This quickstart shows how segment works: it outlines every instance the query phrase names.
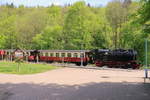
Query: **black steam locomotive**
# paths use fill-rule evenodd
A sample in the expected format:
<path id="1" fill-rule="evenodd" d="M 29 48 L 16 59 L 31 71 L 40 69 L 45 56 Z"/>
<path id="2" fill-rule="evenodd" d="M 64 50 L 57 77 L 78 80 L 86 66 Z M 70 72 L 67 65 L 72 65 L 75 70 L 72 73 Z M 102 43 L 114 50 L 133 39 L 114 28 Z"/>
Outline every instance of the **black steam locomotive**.
<path id="1" fill-rule="evenodd" d="M 110 49 L 97 49 L 90 51 L 92 61 L 97 65 L 95 66 L 99 66 L 99 67 L 103 66 L 114 67 L 112 68 L 116 67 L 127 68 L 131 68 L 135 69 L 139 68 L 139 65 L 136 60 L 137 54 L 137 52 L 131 49 L 126 50 L 122 49 L 108 50 Z"/>

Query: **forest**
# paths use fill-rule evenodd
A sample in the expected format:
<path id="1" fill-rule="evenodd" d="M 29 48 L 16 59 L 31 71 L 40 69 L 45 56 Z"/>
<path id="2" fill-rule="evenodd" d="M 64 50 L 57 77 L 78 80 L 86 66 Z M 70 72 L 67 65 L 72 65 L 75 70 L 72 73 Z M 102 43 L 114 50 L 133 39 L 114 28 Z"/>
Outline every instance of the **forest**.
<path id="1" fill-rule="evenodd" d="M 48 7 L 36 6 L 38 7 L 26 7 L 22 5 L 16 7 L 12 4 L 1 5 L 0 8 L 0 49 L 13 49 L 17 48 L 28 49 L 34 49 L 65 50 L 78 50 L 82 49 L 86 50 L 97 49 L 111 49 L 120 48 L 129 49 L 133 49 L 137 50 L 138 54 L 138 58 L 140 61 L 144 61 L 144 45 L 145 39 L 149 39 L 150 27 L 150 0 L 133 1 L 131 0 L 113 0 L 105 6 L 94 7 L 82 1 L 77 2 L 71 5 L 69 4 L 65 6 L 60 6 L 52 5 Z"/>

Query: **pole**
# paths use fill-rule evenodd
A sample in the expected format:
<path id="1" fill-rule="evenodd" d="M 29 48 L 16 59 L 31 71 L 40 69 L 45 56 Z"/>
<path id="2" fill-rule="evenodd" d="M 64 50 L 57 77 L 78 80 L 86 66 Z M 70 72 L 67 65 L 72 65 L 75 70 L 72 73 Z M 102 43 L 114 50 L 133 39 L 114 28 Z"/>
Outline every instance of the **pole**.
<path id="1" fill-rule="evenodd" d="M 39 63 L 39 56 L 37 54 L 36 57 L 37 63 Z"/>
<path id="2" fill-rule="evenodd" d="M 148 71 L 147 66 L 148 68 L 147 59 L 147 39 L 145 39 L 145 78 L 148 78 Z"/>
<path id="3" fill-rule="evenodd" d="M 80 53 L 81 57 L 81 68 L 83 65 L 83 59 L 84 53 L 82 51 L 83 47 L 83 43 L 81 41 L 81 55 Z"/>
<path id="4" fill-rule="evenodd" d="M 83 53 L 81 49 L 81 68 L 83 65 Z"/>

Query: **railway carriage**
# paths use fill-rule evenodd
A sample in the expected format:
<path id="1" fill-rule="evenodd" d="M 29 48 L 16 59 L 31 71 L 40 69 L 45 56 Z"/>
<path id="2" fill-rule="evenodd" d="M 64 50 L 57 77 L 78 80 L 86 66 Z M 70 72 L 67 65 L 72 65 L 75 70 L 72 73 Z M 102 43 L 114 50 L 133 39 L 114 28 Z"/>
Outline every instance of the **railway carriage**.
<path id="1" fill-rule="evenodd" d="M 39 60 L 37 61 L 48 62 L 62 62 L 67 63 L 65 62 L 75 63 L 77 65 L 81 65 L 82 62 L 85 67 L 87 65 L 89 61 L 88 54 L 88 50 L 37 50 L 39 51 L 35 50 L 34 52 L 33 50 L 30 54 L 32 55 L 29 56 L 29 60 L 31 61 L 35 60 L 35 61 Z"/>

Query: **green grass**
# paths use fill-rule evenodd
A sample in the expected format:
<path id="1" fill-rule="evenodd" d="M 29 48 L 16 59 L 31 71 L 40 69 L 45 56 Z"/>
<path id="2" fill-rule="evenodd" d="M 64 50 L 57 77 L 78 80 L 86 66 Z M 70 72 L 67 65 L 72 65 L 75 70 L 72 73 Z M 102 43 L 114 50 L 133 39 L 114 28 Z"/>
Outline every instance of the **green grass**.
<path id="1" fill-rule="evenodd" d="M 143 66 L 140 67 L 140 69 L 150 69 L 150 66 L 147 67 L 143 65 Z"/>
<path id="2" fill-rule="evenodd" d="M 47 64 L 38 64 L 34 63 L 36 64 L 32 63 L 21 63 L 18 70 L 18 63 L 13 62 L 9 62 L 3 61 L 4 62 L 0 62 L 0 73 L 4 73 L 15 74 L 31 74 L 44 72 L 50 70 L 52 70 L 58 68 L 58 67 Z"/>

